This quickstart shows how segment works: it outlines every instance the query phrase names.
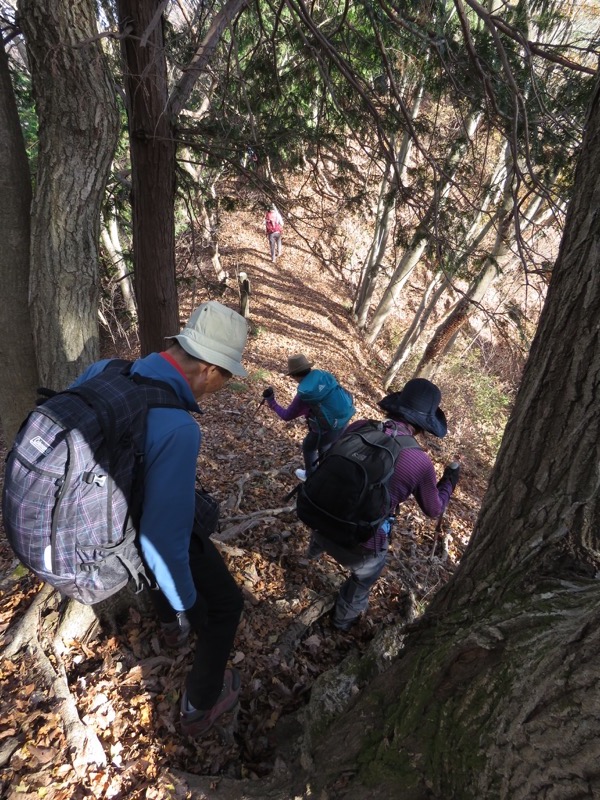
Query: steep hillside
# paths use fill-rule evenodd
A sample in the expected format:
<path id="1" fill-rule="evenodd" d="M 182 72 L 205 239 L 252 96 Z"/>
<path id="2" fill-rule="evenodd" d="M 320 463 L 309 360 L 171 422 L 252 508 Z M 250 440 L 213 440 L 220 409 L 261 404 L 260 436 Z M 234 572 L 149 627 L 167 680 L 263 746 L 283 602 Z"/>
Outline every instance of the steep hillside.
<path id="1" fill-rule="evenodd" d="M 96 797 L 167 797 L 168 769 L 181 769 L 200 774 L 262 776 L 272 771 L 278 751 L 272 733 L 278 720 L 304 704 L 316 677 L 352 652 L 363 652 L 379 628 L 417 615 L 436 588 L 448 579 L 469 540 L 504 418 L 495 419 L 501 405 L 471 355 L 455 362 L 439 378 L 450 434 L 441 441 L 428 436 L 425 445 L 439 471 L 458 456 L 463 464 L 462 480 L 436 535 L 436 520 L 426 519 L 412 500 L 403 505 L 392 541 L 389 567 L 373 592 L 370 611 L 348 635 L 333 630 L 325 613 L 343 573 L 327 556 L 309 565 L 304 555 L 309 535 L 284 497 L 295 486 L 294 469 L 302 464 L 300 446 L 305 430 L 300 422 L 285 424 L 260 404 L 263 389 L 271 384 L 283 405 L 292 400 L 295 386 L 284 374 L 288 356 L 299 351 L 335 375 L 354 395 L 359 417 L 381 417 L 375 402 L 380 399 L 385 350 L 370 351 L 356 332 L 349 314 L 351 302 L 348 285 L 316 256 L 309 231 L 285 226 L 282 258 L 271 264 L 263 228 L 264 205 L 257 199 L 245 209 L 222 214 L 221 257 L 230 276 L 246 271 L 251 283 L 250 316 L 251 331 L 245 360 L 249 378 L 231 381 L 222 393 L 206 398 L 200 423 L 204 434 L 198 476 L 222 503 L 221 545 L 223 554 L 245 593 L 246 607 L 232 657 L 243 675 L 243 686 L 235 733 L 224 740 L 217 730 L 197 744 L 181 738 L 176 727 L 178 694 L 191 659 L 190 647 L 177 652 L 164 651 L 154 619 L 131 609 L 116 632 L 102 632 L 93 642 L 74 641 L 64 657 L 70 688 L 82 718 L 96 731 L 112 763 L 107 769 L 89 773 L 84 781 L 70 767 L 64 734 L 52 699 L 39 689 L 40 679 L 33 657 L 0 663 L 2 686 L 0 737 L 12 740 L 20 731 L 21 740 L 2 779 L 10 797 L 44 796 L 50 798 L 86 796 L 85 787 Z M 6 635 L 39 590 L 39 583 L 21 571 L 2 540 L 0 630 Z M 213 296 L 236 308 L 239 302 L 235 279 L 222 296 L 205 290 L 211 277 L 188 266 L 181 310 L 182 323 L 196 303 Z"/>

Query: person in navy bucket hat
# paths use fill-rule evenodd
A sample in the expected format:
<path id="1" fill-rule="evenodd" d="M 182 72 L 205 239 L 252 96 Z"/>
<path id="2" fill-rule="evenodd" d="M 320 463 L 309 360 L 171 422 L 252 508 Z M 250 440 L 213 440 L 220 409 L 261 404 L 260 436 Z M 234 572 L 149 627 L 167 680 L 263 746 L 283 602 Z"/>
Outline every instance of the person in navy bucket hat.
<path id="1" fill-rule="evenodd" d="M 306 556 L 310 559 L 318 558 L 324 551 L 351 573 L 339 589 L 332 615 L 332 626 L 341 631 L 348 631 L 368 609 L 370 591 L 384 570 L 387 560 L 389 541 L 394 514 L 385 520 L 371 538 L 356 547 L 346 548 L 331 540 L 318 530 L 313 530 Z M 395 462 L 393 473 L 387 485 L 390 497 L 390 507 L 395 509 L 412 495 L 425 515 L 432 518 L 439 517 L 445 510 L 458 482 L 460 467 L 456 462 L 446 466 L 439 481 L 430 457 L 415 439 L 414 445 L 401 450 Z M 377 403 L 387 416 L 382 428 L 386 435 L 416 437 L 425 431 L 441 438 L 447 434 L 447 419 L 440 407 L 441 393 L 438 387 L 426 379 L 419 378 L 408 381 L 402 390 L 387 395 Z M 369 420 L 358 420 L 346 429 L 347 435 L 360 430 Z"/>
<path id="2" fill-rule="evenodd" d="M 441 399 L 441 393 L 438 387 L 427 379 L 417 378 L 408 381 L 402 390 L 388 395 L 378 402 L 379 407 L 392 417 L 409 423 L 440 438 L 444 437 L 447 432 L 447 426 L 446 417 L 440 407 Z"/>

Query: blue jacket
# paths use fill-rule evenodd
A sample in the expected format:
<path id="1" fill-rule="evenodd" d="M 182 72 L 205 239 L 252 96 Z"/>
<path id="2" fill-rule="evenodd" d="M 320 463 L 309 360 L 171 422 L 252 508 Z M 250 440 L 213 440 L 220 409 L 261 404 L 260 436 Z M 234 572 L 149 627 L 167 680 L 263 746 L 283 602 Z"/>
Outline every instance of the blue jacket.
<path id="1" fill-rule="evenodd" d="M 191 609 L 196 600 L 196 592 L 189 564 L 189 546 L 195 511 L 195 483 L 198 455 L 201 442 L 201 431 L 197 422 L 188 412 L 181 409 L 155 408 L 149 410 L 146 430 L 144 498 L 139 540 L 144 560 L 153 573 L 160 588 L 175 611 Z M 157 352 L 134 362 L 132 372 L 168 383 L 189 411 L 200 412 L 187 381 L 176 368 Z M 105 368 L 109 360 L 102 360 L 89 367 L 74 384 L 79 384 L 99 373 Z"/>

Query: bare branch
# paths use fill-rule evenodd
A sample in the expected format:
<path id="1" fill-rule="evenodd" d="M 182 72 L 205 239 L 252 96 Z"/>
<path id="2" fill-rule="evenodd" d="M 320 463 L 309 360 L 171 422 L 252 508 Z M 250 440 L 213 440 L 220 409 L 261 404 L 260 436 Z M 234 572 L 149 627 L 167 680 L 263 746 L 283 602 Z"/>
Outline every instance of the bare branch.
<path id="1" fill-rule="evenodd" d="M 248 0 L 229 0 L 214 19 L 208 31 L 199 46 L 191 62 L 185 69 L 180 79 L 172 90 L 168 105 L 170 116 L 175 118 L 182 110 L 190 95 L 197 80 L 207 64 L 219 42 L 224 30 L 239 13 L 246 7 Z"/>

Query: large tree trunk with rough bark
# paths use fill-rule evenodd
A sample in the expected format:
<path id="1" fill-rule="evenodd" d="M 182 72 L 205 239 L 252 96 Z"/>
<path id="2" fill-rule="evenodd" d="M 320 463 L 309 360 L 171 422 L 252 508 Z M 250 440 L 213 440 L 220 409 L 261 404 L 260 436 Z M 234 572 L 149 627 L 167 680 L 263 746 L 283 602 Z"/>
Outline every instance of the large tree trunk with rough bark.
<path id="1" fill-rule="evenodd" d="M 38 382 L 28 304 L 30 215 L 31 193 L 31 178 L 8 67 L 8 59 L 4 49 L 0 43 L 0 198 L 0 227 L 3 239 L 0 251 L 0 284 L 2 288 L 2 301 L 0 305 L 0 372 L 2 379 L 0 386 L 0 424 L 5 443 L 10 445 L 27 409 L 33 406 Z"/>
<path id="2" fill-rule="evenodd" d="M 159 3 L 154 0 L 118 0 L 120 24 L 129 34 L 123 41 L 132 175 L 133 245 L 135 286 L 139 319 L 140 344 L 142 355 L 164 348 L 164 337 L 179 332 L 178 300 L 175 276 L 174 219 L 176 148 L 168 108 L 168 85 L 161 16 L 155 17 Z"/>
<path id="3" fill-rule="evenodd" d="M 537 798 L 592 798 L 600 795 L 600 699 L 597 688 L 600 671 L 600 563 L 598 467 L 600 460 L 600 352 L 597 333 L 600 316 L 600 285 L 597 268 L 600 246 L 600 103 L 596 92 L 578 170 L 564 236 L 541 321 L 472 541 L 454 577 L 432 602 L 427 613 L 407 636 L 402 658 L 363 693 L 356 705 L 324 736 L 314 755 L 318 776 L 316 787 L 331 786 L 347 768 L 354 774 L 340 797 Z"/>
<path id="4" fill-rule="evenodd" d="M 62 388 L 98 356 L 98 251 L 100 210 L 118 132 L 118 116 L 114 91 L 101 46 L 98 41 L 94 2 L 87 0 L 74 4 L 66 0 L 22 0 L 19 4 L 20 21 L 25 35 L 39 121 L 39 141 L 36 189 L 32 210 L 30 305 L 39 376 L 42 383 L 52 388 Z"/>

